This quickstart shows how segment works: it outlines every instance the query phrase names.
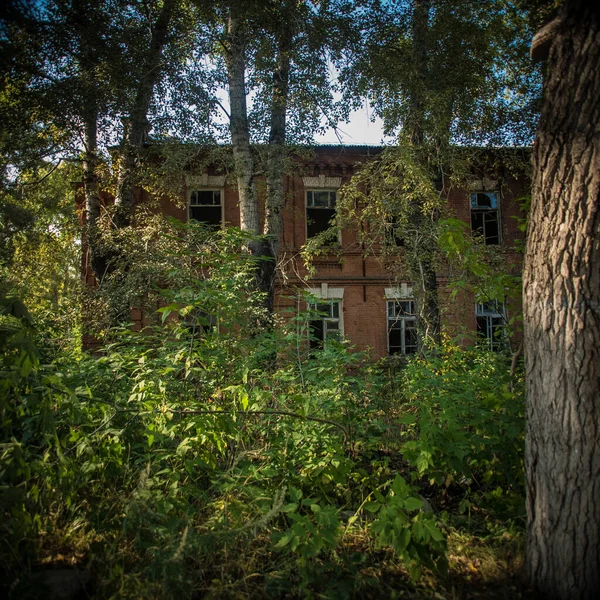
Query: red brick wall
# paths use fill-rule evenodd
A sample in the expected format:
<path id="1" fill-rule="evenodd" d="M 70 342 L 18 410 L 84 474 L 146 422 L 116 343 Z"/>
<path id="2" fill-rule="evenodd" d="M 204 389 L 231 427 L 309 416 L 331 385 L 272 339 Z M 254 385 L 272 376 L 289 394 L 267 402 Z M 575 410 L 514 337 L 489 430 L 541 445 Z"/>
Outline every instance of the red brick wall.
<path id="1" fill-rule="evenodd" d="M 306 241 L 305 192 L 302 176 L 340 177 L 343 185 L 349 181 L 358 166 L 379 153 L 381 149 L 362 147 L 321 147 L 316 149 L 313 157 L 298 159 L 296 171 L 286 177 L 286 199 L 284 208 L 281 253 L 284 276 L 280 277 L 275 306 L 281 309 L 297 306 L 294 299 L 287 297 L 297 288 L 318 288 L 323 282 L 332 287 L 344 288 L 343 307 L 343 325 L 345 337 L 360 350 L 372 348 L 374 357 L 387 355 L 387 321 L 385 288 L 394 286 L 394 278 L 375 256 L 364 256 L 357 239 L 357 230 L 351 228 L 342 232 L 342 256 L 334 254 L 316 257 L 314 261 L 315 272 L 311 278 L 299 252 Z M 493 191 L 500 191 L 500 205 L 502 244 L 497 248 L 509 270 L 519 275 L 523 258 L 514 249 L 515 242 L 524 238 L 518 227 L 519 208 L 516 200 L 525 193 L 527 186 L 526 178 L 517 180 L 502 167 L 492 171 L 476 173 L 475 179 L 485 177 L 498 182 Z M 439 289 L 443 328 L 448 335 L 464 345 L 472 342 L 476 326 L 474 298 L 465 292 L 453 298 L 447 285 L 447 273 L 439 272 Z M 446 191 L 449 209 L 453 215 L 470 225 L 470 194 L 468 190 L 455 187 Z M 224 220 L 227 225 L 239 226 L 239 209 L 237 192 L 234 186 L 226 185 L 224 191 Z M 159 201 L 159 208 L 164 214 L 187 221 L 187 190 L 179 203 L 162 197 Z M 93 285 L 87 261 L 84 257 L 83 269 L 86 283 Z M 259 184 L 260 209 L 263 215 L 264 185 Z M 140 203 L 150 202 L 149 193 L 142 191 L 139 199 Z M 508 306 L 510 316 L 520 311 L 520 306 Z M 140 323 L 143 315 L 136 315 Z"/>

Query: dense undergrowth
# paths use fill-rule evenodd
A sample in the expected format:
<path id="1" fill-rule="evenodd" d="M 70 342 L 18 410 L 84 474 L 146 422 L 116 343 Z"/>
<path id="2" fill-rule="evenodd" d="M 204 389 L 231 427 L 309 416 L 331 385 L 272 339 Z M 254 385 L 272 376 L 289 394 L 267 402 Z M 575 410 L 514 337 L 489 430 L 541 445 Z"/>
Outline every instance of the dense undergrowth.
<path id="1" fill-rule="evenodd" d="M 232 260 L 207 251 L 202 270 L 182 276 L 181 265 L 170 272 L 173 284 L 164 292 L 160 320 L 138 334 L 126 327 L 110 330 L 104 348 L 95 354 L 68 352 L 48 356 L 24 306 L 14 299 L 4 299 L 1 388 L 1 594 L 14 598 L 52 597 L 44 589 L 46 568 L 76 567 L 87 576 L 84 597 L 103 598 L 394 598 L 519 597 L 518 576 L 523 515 L 523 383 L 519 374 L 511 375 L 509 359 L 502 354 L 460 349 L 449 343 L 435 355 L 407 362 L 376 363 L 338 343 L 309 356 L 307 346 L 307 314 L 292 314 L 271 331 L 260 331 L 260 302 L 250 294 L 251 266 L 238 256 Z"/>

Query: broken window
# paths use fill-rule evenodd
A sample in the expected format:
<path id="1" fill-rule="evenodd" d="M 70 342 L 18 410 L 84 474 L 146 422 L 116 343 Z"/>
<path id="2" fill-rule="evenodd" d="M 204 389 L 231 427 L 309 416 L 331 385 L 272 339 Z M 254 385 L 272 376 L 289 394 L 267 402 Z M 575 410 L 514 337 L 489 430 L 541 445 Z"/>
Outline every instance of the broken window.
<path id="1" fill-rule="evenodd" d="M 324 348 L 328 340 L 334 339 L 340 340 L 342 336 L 341 307 L 341 301 L 335 300 L 327 302 L 310 303 L 310 310 L 320 314 L 312 314 L 310 320 L 309 326 L 310 336 L 310 346 L 311 350 L 320 349 Z"/>
<path id="2" fill-rule="evenodd" d="M 191 192 L 189 206 L 189 219 L 204 223 L 208 225 L 213 229 L 217 229 L 221 227 L 222 223 L 222 195 L 220 190 L 196 190 Z"/>
<path id="3" fill-rule="evenodd" d="M 492 351 L 498 351 L 505 347 L 505 328 L 506 322 L 504 304 L 495 300 L 488 302 L 476 304 L 477 334 L 480 342 Z"/>
<path id="4" fill-rule="evenodd" d="M 500 243 L 500 225 L 498 203 L 498 192 L 477 192 L 471 194 L 471 228 L 473 233 L 482 237 L 486 245 L 495 245 Z"/>
<path id="5" fill-rule="evenodd" d="M 389 355 L 398 354 L 406 355 L 416 353 L 418 339 L 416 325 L 415 300 L 387 301 L 388 346 Z"/>
<path id="6" fill-rule="evenodd" d="M 336 191 L 326 190 L 310 190 L 306 192 L 306 211 L 307 233 L 307 240 L 329 229 L 332 225 L 333 220 L 335 216 L 336 196 Z"/>

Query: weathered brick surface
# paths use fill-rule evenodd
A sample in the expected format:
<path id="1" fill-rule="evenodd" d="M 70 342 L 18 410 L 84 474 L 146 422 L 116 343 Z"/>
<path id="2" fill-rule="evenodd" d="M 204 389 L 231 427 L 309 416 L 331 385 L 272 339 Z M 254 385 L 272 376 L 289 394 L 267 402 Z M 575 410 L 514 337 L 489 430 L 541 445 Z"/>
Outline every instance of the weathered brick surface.
<path id="1" fill-rule="evenodd" d="M 312 157 L 298 158 L 296 171 L 285 178 L 286 198 L 283 214 L 283 227 L 281 243 L 281 262 L 284 273 L 279 279 L 275 305 L 285 319 L 290 317 L 289 309 L 306 308 L 306 302 L 297 302 L 296 289 L 318 288 L 325 282 L 329 287 L 344 288 L 342 321 L 345 337 L 360 350 L 372 349 L 372 355 L 376 358 L 387 355 L 387 320 L 385 288 L 393 287 L 395 279 L 376 256 L 365 256 L 358 242 L 356 227 L 344 230 L 341 236 L 341 255 L 335 253 L 314 258 L 315 273 L 311 276 L 299 253 L 306 242 L 306 210 L 303 177 L 339 177 L 342 185 L 346 184 L 360 165 L 380 152 L 378 148 L 356 147 L 336 148 L 330 146 L 317 148 Z M 523 242 L 523 235 L 518 229 L 519 207 L 517 201 L 526 192 L 528 183 L 525 178 L 517 179 L 501 166 L 475 172 L 472 178 L 490 186 L 487 190 L 500 192 L 500 211 L 502 244 L 496 247 L 508 272 L 520 275 L 522 256 L 514 249 L 515 243 Z M 442 322 L 445 333 L 460 344 L 466 345 L 473 342 L 476 325 L 474 296 L 464 292 L 453 298 L 447 285 L 450 274 L 445 267 L 440 271 L 438 279 Z M 451 214 L 470 225 L 470 189 L 451 187 L 446 181 L 445 193 Z M 239 208 L 237 191 L 233 185 L 226 185 L 223 193 L 225 225 L 239 226 Z M 179 203 L 162 197 L 157 205 L 164 214 L 186 221 L 188 190 Z M 87 285 L 95 285 L 86 256 L 84 243 L 83 275 Z M 260 212 L 263 217 L 264 184 L 259 183 Z M 143 316 L 133 311 L 132 316 L 138 327 L 144 322 Z M 520 312 L 520 306 L 507 306 L 509 317 Z M 150 202 L 150 195 L 144 191 L 139 198 L 140 203 Z M 512 342 L 519 340 L 519 333 Z"/>

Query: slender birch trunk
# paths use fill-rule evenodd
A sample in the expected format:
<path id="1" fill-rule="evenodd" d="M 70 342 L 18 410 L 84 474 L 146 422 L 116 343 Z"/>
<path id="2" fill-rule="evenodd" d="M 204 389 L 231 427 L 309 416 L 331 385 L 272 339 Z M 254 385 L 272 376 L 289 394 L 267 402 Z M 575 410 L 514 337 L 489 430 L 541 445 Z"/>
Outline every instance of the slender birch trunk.
<path id="1" fill-rule="evenodd" d="M 230 109 L 230 128 L 235 169 L 239 197 L 240 217 L 240 223 L 241 229 L 255 235 L 259 234 L 259 225 L 258 202 L 255 183 L 255 173 L 254 160 L 250 144 L 250 136 L 247 112 L 245 72 L 246 63 L 245 59 L 246 39 L 245 23 L 235 14 L 234 8 L 231 8 L 227 27 L 226 58 L 228 77 Z M 253 255 L 259 255 L 260 249 L 260 243 L 256 241 L 250 241 L 248 246 Z"/>
<path id="2" fill-rule="evenodd" d="M 276 277 L 276 272 L 282 229 L 282 212 L 284 204 L 285 146 L 286 140 L 286 120 L 289 86 L 290 55 L 293 38 L 293 30 L 289 21 L 281 33 L 278 43 L 277 54 L 277 65 L 273 77 L 273 85 L 271 107 L 271 124 L 267 157 L 267 191 L 265 209 L 265 223 L 263 253 L 270 260 L 263 261 L 260 267 L 259 280 L 259 288 L 267 294 L 267 308 L 272 313 L 274 309 L 274 293 Z"/>
<path id="3" fill-rule="evenodd" d="M 419 334 L 419 344 L 421 351 L 436 346 L 441 342 L 441 329 L 437 279 L 435 265 L 435 251 L 436 241 L 431 234 L 435 229 L 437 214 L 423 215 L 421 203 L 417 203 L 411 209 L 409 220 L 413 229 L 417 232 L 411 255 L 408 259 L 410 275 L 413 283 L 413 290 L 417 306 L 417 327 Z M 414 0 L 413 25 L 412 29 L 413 41 L 413 56 L 416 70 L 409 101 L 408 132 L 410 144 L 415 148 L 417 156 L 424 143 L 424 127 L 426 96 L 425 92 L 427 83 L 428 71 L 427 57 L 428 49 L 427 40 L 429 15 L 431 7 L 431 0 Z"/>

